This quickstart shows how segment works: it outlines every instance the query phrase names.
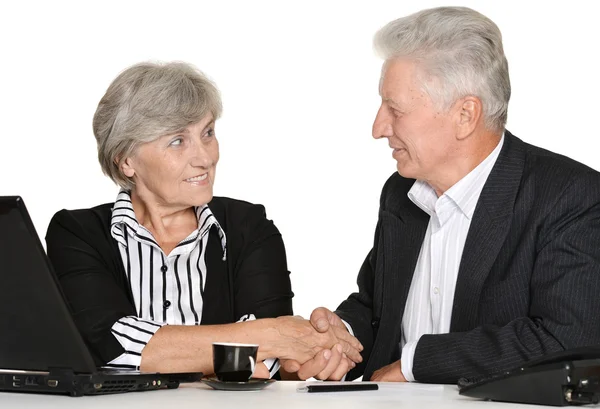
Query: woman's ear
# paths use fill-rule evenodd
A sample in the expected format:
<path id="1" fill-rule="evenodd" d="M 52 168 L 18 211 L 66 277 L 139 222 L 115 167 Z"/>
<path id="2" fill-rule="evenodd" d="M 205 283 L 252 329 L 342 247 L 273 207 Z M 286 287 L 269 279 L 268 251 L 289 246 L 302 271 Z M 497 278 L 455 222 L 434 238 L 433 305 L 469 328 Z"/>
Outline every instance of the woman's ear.
<path id="1" fill-rule="evenodd" d="M 121 170 L 124 175 L 129 178 L 133 178 L 135 174 L 135 170 L 133 166 L 133 160 L 129 157 L 125 158 L 122 162 L 118 158 L 115 160 L 117 164 L 119 164 Z"/>

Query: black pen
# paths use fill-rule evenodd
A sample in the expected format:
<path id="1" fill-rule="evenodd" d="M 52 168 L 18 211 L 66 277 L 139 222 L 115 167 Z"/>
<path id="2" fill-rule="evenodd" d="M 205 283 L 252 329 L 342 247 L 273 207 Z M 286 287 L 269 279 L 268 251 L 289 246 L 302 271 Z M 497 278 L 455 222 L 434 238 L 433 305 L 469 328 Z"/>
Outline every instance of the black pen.
<path id="1" fill-rule="evenodd" d="M 378 390 L 378 384 L 370 382 L 329 382 L 326 381 L 322 382 L 308 382 L 296 388 L 298 392 L 344 392 Z"/>

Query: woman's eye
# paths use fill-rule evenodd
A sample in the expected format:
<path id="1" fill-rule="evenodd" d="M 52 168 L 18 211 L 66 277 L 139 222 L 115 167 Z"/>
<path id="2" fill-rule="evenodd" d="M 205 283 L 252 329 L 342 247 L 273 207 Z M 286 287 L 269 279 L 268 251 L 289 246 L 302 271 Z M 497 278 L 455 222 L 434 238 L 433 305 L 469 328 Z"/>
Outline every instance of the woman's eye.
<path id="1" fill-rule="evenodd" d="M 210 128 L 205 134 L 205 136 L 209 138 L 214 136 L 215 133 L 213 128 Z"/>
<path id="2" fill-rule="evenodd" d="M 178 146 L 182 144 L 184 139 L 179 137 L 172 140 L 169 144 L 169 146 Z"/>

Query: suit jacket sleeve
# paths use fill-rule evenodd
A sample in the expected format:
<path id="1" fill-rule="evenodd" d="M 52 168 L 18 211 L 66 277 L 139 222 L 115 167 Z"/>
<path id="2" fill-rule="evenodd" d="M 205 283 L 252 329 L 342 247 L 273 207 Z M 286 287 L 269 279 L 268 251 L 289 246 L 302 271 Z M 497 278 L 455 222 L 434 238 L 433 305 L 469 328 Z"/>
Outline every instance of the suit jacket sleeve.
<path id="1" fill-rule="evenodd" d="M 341 318 L 351 326 L 355 336 L 362 344 L 364 348 L 362 352 L 363 361 L 348 373 L 345 380 L 352 380 L 362 375 L 373 347 L 374 337 L 374 328 L 377 324 L 377 321 L 373 319 L 373 300 L 374 270 L 375 260 L 374 251 L 371 250 L 364 261 L 359 273 L 357 281 L 359 292 L 351 294 L 348 299 L 342 302 L 335 312 Z"/>
<path id="2" fill-rule="evenodd" d="M 234 308 L 237 318 L 247 314 L 253 314 L 258 318 L 274 317 L 293 314 L 292 307 L 292 292 L 284 245 L 280 232 L 272 222 L 266 218 L 264 207 L 260 205 L 252 205 L 239 226 L 242 236 L 241 240 L 242 246 L 234 268 L 234 286 L 233 290 Z"/>
<path id="3" fill-rule="evenodd" d="M 101 232 L 97 232 L 97 238 L 93 239 L 88 226 L 82 226 L 70 212 L 64 210 L 57 213 L 51 221 L 46 235 L 47 251 L 73 315 L 76 325 L 90 349 L 97 365 L 103 365 L 125 352 L 111 331 L 112 325 L 120 318 L 136 314 L 132 304 L 123 289 L 118 285 L 105 257 L 98 250 L 100 243 L 91 243 L 92 240 L 100 240 Z"/>
<path id="4" fill-rule="evenodd" d="M 376 289 L 375 270 L 379 252 L 383 250 L 379 247 L 379 241 L 381 225 L 381 217 L 378 221 L 375 231 L 373 247 L 366 257 L 361 267 L 357 278 L 358 292 L 350 295 L 347 300 L 343 301 L 338 307 L 335 313 L 352 327 L 355 337 L 360 341 L 364 348 L 361 354 L 364 360 L 347 374 L 346 379 L 351 380 L 355 379 L 363 375 L 366 365 L 373 350 L 374 341 L 379 325 L 379 315 L 374 308 L 375 287 Z M 387 189 L 390 182 L 389 179 L 382 191 L 380 199 L 380 206 L 383 205 Z"/>
<path id="5" fill-rule="evenodd" d="M 567 189 L 559 194 L 556 202 L 543 222 L 538 226 L 534 268 L 531 274 L 529 297 L 529 315 L 513 320 L 502 326 L 488 324 L 463 332 L 421 336 L 416 349 L 413 364 L 413 373 L 417 381 L 437 383 L 454 383 L 461 377 L 474 377 L 515 368 L 525 361 L 547 353 L 600 343 L 600 227 L 600 183 L 597 172 L 590 172 L 573 180 Z M 511 301 L 499 299 L 499 303 Z"/>

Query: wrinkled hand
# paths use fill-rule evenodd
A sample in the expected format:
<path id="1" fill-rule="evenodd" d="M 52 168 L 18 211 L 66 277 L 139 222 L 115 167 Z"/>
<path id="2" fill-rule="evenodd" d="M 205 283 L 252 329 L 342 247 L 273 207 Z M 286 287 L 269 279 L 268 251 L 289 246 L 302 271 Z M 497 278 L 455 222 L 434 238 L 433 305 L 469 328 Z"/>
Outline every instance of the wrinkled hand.
<path id="1" fill-rule="evenodd" d="M 276 356 L 283 360 L 292 359 L 302 364 L 314 358 L 316 354 L 325 349 L 331 350 L 336 344 L 340 345 L 343 353 L 352 359 L 357 359 L 361 360 L 359 349 L 362 350 L 362 346 L 358 340 L 352 336 L 344 329 L 343 333 L 340 328 L 332 326 L 323 327 L 317 330 L 311 322 L 300 317 L 283 316 L 276 319 L 276 329 L 279 335 L 278 339 L 274 342 L 275 348 L 278 351 Z"/>
<path id="2" fill-rule="evenodd" d="M 398 361 L 383 367 L 374 372 L 371 377 L 370 381 L 377 382 L 407 382 L 401 370 L 401 362 L 399 359 Z"/>
<path id="3" fill-rule="evenodd" d="M 284 360 L 280 361 L 284 373 L 290 374 L 295 373 L 298 378 L 303 380 L 311 377 L 315 377 L 319 379 L 340 380 L 347 372 L 356 366 L 356 363 L 363 362 L 360 353 L 364 348 L 357 339 L 350 334 L 341 319 L 335 314 L 326 308 L 321 307 L 314 310 L 311 316 L 310 322 L 316 330 L 322 333 L 326 333 L 332 331 L 341 342 L 336 344 L 334 348 L 321 350 L 311 359 L 303 363 L 293 360 Z"/>
<path id="4" fill-rule="evenodd" d="M 342 321 L 340 317 L 325 307 L 319 307 L 314 310 L 311 315 L 310 320 L 311 323 L 316 330 L 322 333 L 332 330 L 342 346 L 344 354 L 355 363 L 363 362 L 360 353 L 363 349 L 362 344 L 353 336 L 349 333 L 347 328 Z"/>
<path id="5" fill-rule="evenodd" d="M 351 369 L 355 366 L 355 363 L 351 360 L 342 352 L 343 348 L 340 344 L 336 344 L 332 349 L 323 349 L 316 354 L 314 358 L 309 360 L 302 365 L 294 360 L 281 360 L 282 376 L 283 379 L 296 379 L 305 380 L 312 377 L 325 380 L 340 380 Z"/>

